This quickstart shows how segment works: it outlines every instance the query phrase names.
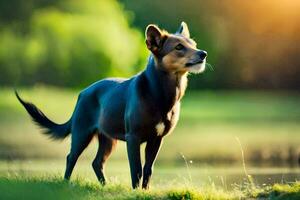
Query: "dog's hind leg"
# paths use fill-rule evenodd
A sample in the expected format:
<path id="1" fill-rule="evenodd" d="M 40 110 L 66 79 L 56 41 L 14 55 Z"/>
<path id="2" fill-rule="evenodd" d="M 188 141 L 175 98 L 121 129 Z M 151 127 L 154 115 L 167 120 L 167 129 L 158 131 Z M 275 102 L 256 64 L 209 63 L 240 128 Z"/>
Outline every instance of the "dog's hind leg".
<path id="1" fill-rule="evenodd" d="M 78 159 L 78 158 L 86 147 L 87 147 L 94 135 L 95 134 L 82 132 L 83 133 L 74 132 L 74 134 L 72 133 L 71 149 L 69 155 L 68 153 L 67 160 L 66 169 L 64 177 L 67 180 L 69 180 L 72 173 L 74 167 Z"/>
<path id="2" fill-rule="evenodd" d="M 105 162 L 111 154 L 111 153 L 114 149 L 117 143 L 117 140 L 115 139 L 110 138 L 100 133 L 98 136 L 99 144 L 97 153 L 95 158 L 92 164 L 92 166 L 96 175 L 98 179 L 101 184 L 105 185 L 104 168 L 104 164 Z"/>

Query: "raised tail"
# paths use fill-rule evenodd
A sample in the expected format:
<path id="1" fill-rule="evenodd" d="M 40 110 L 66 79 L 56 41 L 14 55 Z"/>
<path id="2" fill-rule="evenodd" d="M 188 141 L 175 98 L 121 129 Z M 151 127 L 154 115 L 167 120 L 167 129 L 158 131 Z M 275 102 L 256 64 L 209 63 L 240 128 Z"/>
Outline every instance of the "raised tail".
<path id="1" fill-rule="evenodd" d="M 25 101 L 19 96 L 16 90 L 15 89 L 15 94 L 17 98 L 27 111 L 35 123 L 45 130 L 43 133 L 50 136 L 51 138 L 56 139 L 63 139 L 67 137 L 70 133 L 72 120 L 71 119 L 65 123 L 63 124 L 57 124 L 52 121 L 46 117 L 44 113 L 33 104 Z"/>

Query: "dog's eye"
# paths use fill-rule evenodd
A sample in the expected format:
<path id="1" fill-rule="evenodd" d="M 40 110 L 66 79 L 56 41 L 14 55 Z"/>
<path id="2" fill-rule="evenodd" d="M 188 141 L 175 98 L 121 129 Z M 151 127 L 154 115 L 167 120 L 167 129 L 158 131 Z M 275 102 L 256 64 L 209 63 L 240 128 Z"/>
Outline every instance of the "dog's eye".
<path id="1" fill-rule="evenodd" d="M 175 46 L 175 49 L 178 50 L 183 50 L 184 48 L 185 47 L 181 44 L 177 44 L 179 45 Z"/>

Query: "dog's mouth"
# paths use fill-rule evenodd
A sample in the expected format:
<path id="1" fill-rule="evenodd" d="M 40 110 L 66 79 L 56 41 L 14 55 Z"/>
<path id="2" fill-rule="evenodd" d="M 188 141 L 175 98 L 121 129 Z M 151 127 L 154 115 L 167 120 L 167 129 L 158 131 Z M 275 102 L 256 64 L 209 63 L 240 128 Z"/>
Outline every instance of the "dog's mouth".
<path id="1" fill-rule="evenodd" d="M 190 62 L 186 63 L 186 65 L 184 66 L 189 67 L 199 64 L 201 64 L 205 61 L 201 60 L 199 60 L 195 62 Z"/>
<path id="2" fill-rule="evenodd" d="M 193 73 L 197 74 L 203 72 L 205 69 L 205 65 L 206 61 L 205 59 L 203 60 L 199 60 L 195 62 L 191 62 L 187 63 L 185 68 L 191 73 Z"/>

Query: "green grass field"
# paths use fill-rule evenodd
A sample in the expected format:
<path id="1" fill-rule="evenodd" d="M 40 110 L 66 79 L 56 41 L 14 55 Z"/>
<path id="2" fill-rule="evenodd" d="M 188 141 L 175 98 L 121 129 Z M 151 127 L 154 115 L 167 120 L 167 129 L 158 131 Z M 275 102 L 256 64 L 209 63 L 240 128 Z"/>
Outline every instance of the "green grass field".
<path id="1" fill-rule="evenodd" d="M 229 191 L 219 190 L 212 187 L 201 188 L 184 187 L 168 189 L 154 188 L 149 191 L 137 190 L 132 190 L 127 186 L 117 183 L 108 185 L 103 187 L 97 184 L 80 180 L 76 180 L 70 183 L 64 181 L 59 178 L 53 176 L 51 177 L 30 178 L 18 177 L 4 177 L 0 178 L 0 183 L 1 199 L 13 199 L 17 200 L 22 199 L 32 199 L 30 200 L 41 199 L 49 200 L 56 199 L 108 199 L 106 200 L 124 199 L 128 200 L 141 199 L 148 200 L 153 199 L 186 200 L 192 199 L 199 200 L 238 200 L 242 199 L 277 200 L 298 200 L 300 197 L 300 183 L 295 183 L 288 185 L 283 185 L 277 184 L 271 187 L 257 188 L 246 188 L 242 190 Z"/>
<path id="2" fill-rule="evenodd" d="M 55 197 L 49 193 L 56 192 L 58 199 L 72 198 L 77 199 L 95 199 L 102 196 L 109 200 L 117 197 L 121 199 L 233 199 L 256 197 L 258 195 L 267 199 L 287 199 L 285 195 L 292 195 L 296 199 L 295 195 L 299 195 L 299 184 L 295 183 L 292 187 L 284 183 L 294 182 L 300 179 L 300 170 L 297 166 L 297 161 L 300 151 L 300 94 L 295 92 L 245 91 L 204 91 L 196 92 L 188 91 L 182 101 L 182 107 L 180 119 L 177 127 L 173 133 L 166 137 L 155 166 L 151 192 L 135 191 L 129 191 L 129 172 L 125 144 L 121 141 L 108 162 L 106 170 L 110 185 L 103 188 L 97 185 L 90 163 L 95 155 L 97 145 L 95 139 L 84 153 L 75 169 L 73 179 L 85 179 L 68 184 L 61 180 L 65 165 L 65 157 L 69 150 L 69 138 L 63 141 L 53 141 L 41 134 L 39 129 L 33 124 L 25 111 L 17 101 L 11 88 L 0 88 L 0 191 L 7 191 L 1 194 L 0 199 L 19 199 L 17 195 L 24 194 L 23 199 L 33 199 L 41 194 L 32 192 L 25 192 L 30 188 L 34 191 L 40 191 L 51 200 Z M 48 117 L 56 122 L 61 123 L 69 119 L 72 113 L 79 91 L 40 86 L 28 89 L 24 87 L 18 90 L 23 98 L 36 104 Z M 243 169 L 241 149 L 244 153 L 247 173 L 251 174 L 256 189 L 249 192 L 248 182 Z M 241 141 L 242 149 L 237 141 Z M 284 185 L 273 185 L 277 183 Z"/>

